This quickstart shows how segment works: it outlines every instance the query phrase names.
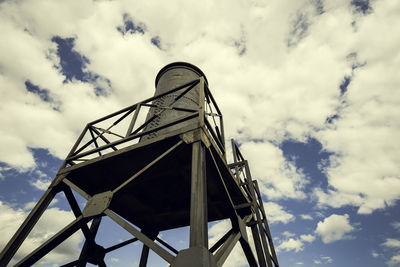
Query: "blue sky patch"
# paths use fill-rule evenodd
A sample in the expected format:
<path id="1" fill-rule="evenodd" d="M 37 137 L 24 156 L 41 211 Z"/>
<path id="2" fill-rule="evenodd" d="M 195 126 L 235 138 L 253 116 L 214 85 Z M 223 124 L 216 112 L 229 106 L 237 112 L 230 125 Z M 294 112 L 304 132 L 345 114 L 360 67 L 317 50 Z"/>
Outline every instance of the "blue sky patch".
<path id="1" fill-rule="evenodd" d="M 289 34 L 288 40 L 287 43 L 288 47 L 296 46 L 307 34 L 307 31 L 309 26 L 309 22 L 307 17 L 304 13 L 298 12 L 296 17 L 293 23 L 292 24 L 292 28 Z"/>
<path id="2" fill-rule="evenodd" d="M 333 114 L 335 115 L 332 115 L 326 118 L 326 123 L 331 124 L 340 117 L 338 114 Z"/>
<path id="3" fill-rule="evenodd" d="M 57 36 L 52 38 L 53 42 L 57 43 L 58 47 L 57 50 L 57 54 L 60 58 L 61 72 L 66 78 L 64 82 L 72 81 L 74 79 L 84 82 L 88 82 L 94 85 L 94 92 L 96 96 L 108 96 L 112 89 L 111 82 L 109 79 L 89 71 L 85 71 L 86 67 L 90 62 L 88 58 L 74 50 L 74 46 L 75 38 L 62 38 Z"/>
<path id="4" fill-rule="evenodd" d="M 372 13 L 372 9 L 371 5 L 370 0 L 352 0 L 351 3 L 352 7 L 354 8 L 355 12 L 360 13 L 364 15 Z"/>
<path id="5" fill-rule="evenodd" d="M 28 91 L 39 96 L 42 101 L 47 102 L 53 102 L 53 100 L 48 90 L 46 89 L 41 89 L 39 86 L 35 85 L 28 80 L 26 81 L 25 82 L 25 86 L 27 90 Z"/>
<path id="6" fill-rule="evenodd" d="M 239 55 L 241 56 L 245 54 L 247 49 L 246 46 L 245 41 L 243 40 L 238 40 L 240 41 L 235 41 L 235 43 L 234 44 L 237 49 Z"/>
<path id="7" fill-rule="evenodd" d="M 310 186 L 312 187 L 316 186 L 326 188 L 327 184 L 326 176 L 321 169 L 320 166 L 326 164 L 332 154 L 323 150 L 321 143 L 317 140 L 313 138 L 309 138 L 306 143 L 294 141 L 295 140 L 287 140 L 281 143 L 280 147 L 283 152 L 284 157 L 288 160 L 293 162 L 298 169 L 302 169 L 304 174 L 309 178 L 311 182 Z"/>
<path id="8" fill-rule="evenodd" d="M 324 7 L 322 1 L 320 0 L 313 0 L 311 3 L 313 4 L 315 8 L 317 13 L 320 15 L 324 13 L 325 11 L 324 12 Z"/>
<path id="9" fill-rule="evenodd" d="M 161 49 L 161 41 L 159 36 L 154 36 L 156 37 L 151 38 L 151 43 L 157 47 L 157 48 Z"/>
<path id="10" fill-rule="evenodd" d="M 144 34 L 146 30 L 146 26 L 142 23 L 138 22 L 135 23 L 130 15 L 125 13 L 123 16 L 123 25 L 117 27 L 117 30 L 124 35 L 130 33 L 128 34 L 133 34 L 137 33 L 140 34 Z"/>
<path id="11" fill-rule="evenodd" d="M 66 79 L 65 82 L 70 81 L 74 79 L 82 81 L 86 81 L 86 77 L 84 70 L 86 64 L 90 63 L 88 58 L 80 54 L 74 50 L 74 46 L 75 38 L 62 38 L 58 36 L 54 36 L 51 40 L 57 44 L 57 54 L 60 58 L 61 72 L 65 75 Z"/>
<path id="12" fill-rule="evenodd" d="M 347 76 L 345 76 L 342 82 L 339 87 L 340 87 L 340 89 L 341 95 L 345 94 L 347 91 L 347 89 L 351 81 L 351 77 Z"/>

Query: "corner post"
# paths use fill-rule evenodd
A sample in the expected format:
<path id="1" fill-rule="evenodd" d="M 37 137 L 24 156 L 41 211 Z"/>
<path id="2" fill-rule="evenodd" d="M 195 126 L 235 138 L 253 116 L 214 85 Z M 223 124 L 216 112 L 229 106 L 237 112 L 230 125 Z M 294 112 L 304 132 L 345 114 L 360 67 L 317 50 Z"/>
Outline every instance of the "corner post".
<path id="1" fill-rule="evenodd" d="M 208 228 L 207 205 L 207 190 L 206 177 L 205 148 L 201 140 L 192 143 L 192 159 L 191 182 L 191 190 L 190 213 L 190 247 L 200 247 L 208 249 Z"/>

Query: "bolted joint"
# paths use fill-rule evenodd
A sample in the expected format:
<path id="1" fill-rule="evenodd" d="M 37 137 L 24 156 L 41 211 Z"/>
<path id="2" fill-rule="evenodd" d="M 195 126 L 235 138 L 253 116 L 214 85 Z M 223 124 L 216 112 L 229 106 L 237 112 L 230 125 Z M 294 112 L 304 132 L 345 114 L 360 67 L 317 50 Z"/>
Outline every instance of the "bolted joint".
<path id="1" fill-rule="evenodd" d="M 105 191 L 107 192 L 100 193 L 95 195 L 89 199 L 82 213 L 83 217 L 87 218 L 88 217 L 92 217 L 98 215 L 100 215 L 108 208 L 111 201 L 113 195 L 112 191 Z"/>

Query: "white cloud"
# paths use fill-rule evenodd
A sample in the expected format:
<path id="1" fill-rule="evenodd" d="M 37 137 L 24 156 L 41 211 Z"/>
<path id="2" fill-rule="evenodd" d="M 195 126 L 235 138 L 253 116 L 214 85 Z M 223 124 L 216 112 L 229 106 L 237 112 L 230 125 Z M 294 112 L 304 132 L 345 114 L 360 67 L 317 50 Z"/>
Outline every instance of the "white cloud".
<path id="1" fill-rule="evenodd" d="M 396 255 L 392 256 L 388 262 L 388 265 L 391 266 L 398 266 L 400 263 L 400 255 Z"/>
<path id="2" fill-rule="evenodd" d="M 398 222 L 393 222 L 392 225 L 396 230 L 400 230 L 400 221 L 396 221 Z"/>
<path id="3" fill-rule="evenodd" d="M 14 258 L 13 261 L 20 259 L 28 254 L 62 228 L 75 218 L 72 212 L 68 212 L 55 208 L 48 208 L 45 212 L 37 224 L 24 242 Z M 15 209 L 0 201 L 0 225 L 3 225 L 0 229 L 0 251 L 11 238 L 28 214 L 23 209 Z M 78 245 L 82 242 L 83 237 L 80 233 L 76 233 L 57 247 L 40 261 L 42 263 L 48 263 L 57 264 L 65 262 L 74 257 L 79 257 L 79 250 Z"/>
<path id="4" fill-rule="evenodd" d="M 349 215 L 347 214 L 342 215 L 332 214 L 331 216 L 327 217 L 322 221 L 318 222 L 317 227 L 315 233 L 321 236 L 322 240 L 325 244 L 330 243 L 346 238 L 349 238 L 347 234 L 353 231 L 354 227 L 350 224 L 349 219 Z"/>
<path id="5" fill-rule="evenodd" d="M 301 199 L 306 197 L 302 190 L 307 181 L 302 172 L 296 169 L 295 165 L 284 158 L 282 150 L 278 147 L 268 142 L 244 142 L 240 148 L 243 155 L 249 162 L 253 178 L 258 180 L 260 186 L 260 190 L 270 199 L 292 198 Z"/>
<path id="6" fill-rule="evenodd" d="M 326 263 L 332 263 L 333 261 L 333 259 L 331 257 L 327 256 L 321 256 L 321 259 Z"/>
<path id="7" fill-rule="evenodd" d="M 383 245 L 381 246 L 384 246 L 390 248 L 400 248 L 400 240 L 398 239 L 391 238 L 387 238 L 385 242 L 381 244 Z"/>
<path id="8" fill-rule="evenodd" d="M 292 238 L 287 239 L 289 240 L 285 240 L 280 243 L 276 248 L 277 251 L 289 251 L 293 250 L 296 252 L 302 251 L 304 248 L 304 244 L 301 240 Z"/>
<path id="9" fill-rule="evenodd" d="M 301 235 L 300 237 L 302 241 L 303 239 L 303 241 L 311 243 L 315 240 L 315 236 L 310 234 L 306 235 Z"/>
<path id="10" fill-rule="evenodd" d="M 313 263 L 319 265 L 322 264 L 328 264 L 333 263 L 333 259 L 331 257 L 327 256 L 320 256 L 319 259 L 316 259 L 312 262 L 315 262 Z"/>
<path id="11" fill-rule="evenodd" d="M 263 191 L 269 198 L 304 198 L 303 187 L 305 178 L 295 166 L 283 158 L 279 149 L 267 142 L 278 144 L 286 138 L 305 141 L 309 134 L 319 139 L 327 149 L 339 155 L 331 159 L 339 165 L 331 165 L 326 168 L 330 184 L 338 190 L 328 193 L 337 201 L 327 202 L 320 200 L 322 204 L 362 206 L 361 214 L 392 203 L 398 196 L 398 177 L 396 145 L 386 143 L 395 135 L 398 125 L 391 119 L 388 126 L 376 127 L 374 122 L 380 121 L 383 126 L 396 112 L 396 73 L 385 70 L 397 69 L 395 60 L 387 55 L 397 52 L 396 40 L 387 37 L 381 29 L 395 27 L 398 6 L 394 3 L 383 5 L 381 1 L 376 1 L 373 13 L 357 23 L 357 32 L 351 26 L 353 15 L 347 3 L 331 4 L 324 2 L 325 13 L 318 16 L 310 1 L 271 1 L 267 4 L 255 3 L 207 2 L 201 9 L 191 8 L 186 11 L 185 6 L 199 6 L 195 1 L 177 5 L 149 1 L 144 5 L 137 3 L 99 1 L 82 5 L 78 0 L 63 3 L 2 2 L 1 19 L 2 31 L 7 37 L 1 48 L 1 91 L 3 104 L 3 138 L 1 160 L 17 168 L 35 167 L 35 162 L 28 147 L 48 148 L 53 155 L 63 158 L 85 123 L 108 112 L 152 95 L 154 75 L 161 66 L 173 60 L 186 60 L 199 65 L 208 76 L 211 87 L 225 115 L 226 133 L 244 143 L 255 139 L 264 141 L 264 145 L 248 154 L 249 158 L 265 157 L 251 165 L 264 166 L 268 173 L 256 171 L 263 185 Z M 52 66 L 60 63 L 54 52 L 57 46 L 48 40 L 55 35 L 75 38 L 76 50 L 90 59 L 87 69 L 108 78 L 112 84 L 113 93 L 106 99 L 93 96 L 94 85 L 75 81 L 64 85 L 64 77 Z M 338 86 L 345 75 L 351 75 L 351 65 L 345 57 L 351 52 L 357 52 L 359 60 L 368 62 L 364 68 L 357 70 L 347 94 L 347 104 L 334 127 L 326 127 L 325 119 L 337 111 L 340 101 Z M 23 82 L 27 79 L 47 90 L 61 103 L 61 112 L 57 112 L 34 96 L 27 94 Z M 128 13 L 136 23 L 146 24 L 146 33 L 122 36 L 115 28 L 123 24 L 122 13 Z M 348 181 L 347 176 L 353 174 L 355 169 L 364 171 L 359 176 L 372 181 L 382 190 L 375 192 L 365 185 L 357 189 L 343 186 L 341 181 Z M 298 14 L 303 14 L 307 22 L 304 38 L 290 36 Z M 149 43 L 153 36 L 159 36 L 164 50 L 160 50 Z M 363 138 L 353 142 L 354 132 L 368 132 Z M 369 155 L 368 161 L 375 162 L 379 158 L 383 164 L 364 164 L 363 155 Z M 300 42 L 288 50 L 287 41 L 293 37 Z M 240 56 L 235 45 L 238 41 L 247 50 Z M 184 24 L 175 14 L 185 9 Z M 348 198 L 338 204 L 341 194 L 349 194 Z M 371 29 L 383 38 L 372 38 Z M 206 20 L 200 11 L 205 9 L 208 15 Z M 362 142 L 363 151 L 357 150 L 357 144 Z M 369 103 L 378 109 L 364 108 Z M 378 94 L 381 99 L 376 103 L 374 94 Z M 230 13 L 221 12 L 229 7 Z M 362 200 L 358 200 L 359 193 L 363 194 Z M 44 17 L 42 11 L 52 15 Z M 389 99 L 381 97 L 395 94 Z M 366 149 L 372 153 L 361 153 Z"/>
<path id="12" fill-rule="evenodd" d="M 287 231 L 284 231 L 282 234 L 283 236 L 287 238 L 295 236 L 295 234 Z"/>
<path id="13" fill-rule="evenodd" d="M 393 254 L 388 262 L 387 261 L 388 266 L 398 266 L 400 262 L 400 239 L 390 238 L 386 238 L 385 242 L 384 242 L 380 245 L 390 249 L 394 250 L 394 256 Z"/>
<path id="14" fill-rule="evenodd" d="M 300 238 L 295 238 L 295 234 L 286 231 L 281 234 L 285 237 L 285 240 L 282 240 L 276 248 L 277 251 L 292 251 L 298 252 L 304 250 L 304 242 L 311 243 L 315 240 L 315 236 L 314 236 L 310 234 L 304 235 L 306 234 L 300 235 Z"/>
<path id="15" fill-rule="evenodd" d="M 391 33 L 400 27 L 398 17 L 400 6 L 399 1 L 374 1 L 374 13 L 358 20 L 356 27 L 351 27 L 354 16 L 346 1 L 324 1 L 325 14 L 317 16 L 310 6 L 310 1 L 286 1 L 274 0 L 267 3 L 215 1 L 188 1 L 184 3 L 149 1 L 145 4 L 127 1 L 97 1 L 93 2 L 69 1 L 57 2 L 2 1 L 0 13 L 0 30 L 6 38 L 0 44 L 0 96 L 1 101 L 0 160 L 19 170 L 29 170 L 37 165 L 30 148 L 46 148 L 53 155 L 63 159 L 86 122 L 153 95 L 153 81 L 157 72 L 164 64 L 177 60 L 185 60 L 198 65 L 207 74 L 211 89 L 224 115 L 226 137 L 233 137 L 242 143 L 243 152 L 249 160 L 254 178 L 258 178 L 263 194 L 270 199 L 291 198 L 304 200 L 307 177 L 291 162 L 285 159 L 278 145 L 284 140 L 291 139 L 304 142 L 309 135 L 318 139 L 326 150 L 334 153 L 325 169 L 330 190 L 315 189 L 314 194 L 320 206 L 341 207 L 347 205 L 359 207 L 358 213 L 367 214 L 394 204 L 400 196 L 400 143 L 392 140 L 398 140 L 399 132 L 399 62 L 397 58 L 399 37 Z M 93 84 L 76 81 L 63 83 L 65 77 L 54 66 L 60 66 L 60 61 L 55 55 L 56 45 L 49 41 L 53 35 L 76 38 L 76 50 L 89 58 L 88 70 L 110 79 L 113 91 L 107 98 L 95 97 Z M 122 36 L 116 29 L 122 22 L 122 13 L 129 13 L 135 21 L 143 22 L 147 28 L 146 34 Z M 59 111 L 26 91 L 24 83 L 27 79 L 50 92 L 52 97 L 61 103 Z M 291 48 L 286 47 L 298 13 L 304 14 L 308 23 L 304 38 L 292 37 L 299 42 Z M 289 223 L 295 216 L 277 208 L 278 215 L 272 214 L 270 221 Z M 341 97 L 338 87 L 345 75 L 351 76 L 352 80 L 345 95 Z M 352 72 L 353 61 L 347 59 L 347 54 L 357 52 L 357 61 L 368 63 Z M 160 37 L 164 51 L 151 45 L 150 40 L 156 35 Z M 242 40 L 247 52 L 240 56 L 234 44 Z M 340 116 L 332 125 L 326 125 L 326 118 L 336 113 Z M 184 11 L 185 17 L 176 16 Z"/>
<path id="16" fill-rule="evenodd" d="M 311 215 L 306 214 L 302 214 L 300 215 L 301 219 L 306 220 L 312 220 L 313 219 Z"/>
<path id="17" fill-rule="evenodd" d="M 286 224 L 290 222 L 295 220 L 295 216 L 292 214 L 284 210 L 284 207 L 274 202 L 264 202 L 264 206 L 267 217 L 269 223 L 272 224 L 280 222 L 284 224 Z"/>
<path id="18" fill-rule="evenodd" d="M 341 39 L 351 42 L 352 49 L 357 53 L 358 62 L 367 62 L 364 67 L 356 69 L 344 98 L 344 103 L 339 114 L 340 118 L 330 127 L 324 129 L 317 134 L 318 138 L 326 149 L 335 153 L 330 159 L 331 163 L 325 170 L 330 184 L 334 189 L 324 193 L 316 192 L 320 204 L 336 207 L 351 205 L 359 207 L 358 214 L 369 214 L 375 210 L 394 205 L 396 201 L 400 196 L 400 143 L 392 140 L 398 140 L 400 125 L 397 119 L 400 114 L 398 107 L 400 100 L 400 95 L 398 89 L 400 82 L 400 78 L 394 70 L 399 68 L 400 63 L 393 55 L 397 55 L 398 40 L 393 40 L 390 33 L 392 28 L 398 28 L 400 24 L 396 15 L 400 8 L 396 1 L 374 1 L 374 12 L 361 20 L 357 22 L 356 30 L 350 39 Z"/>
<path id="19" fill-rule="evenodd" d="M 43 179 L 39 178 L 39 179 L 34 180 L 36 181 L 31 181 L 31 185 L 35 187 L 35 188 L 40 190 L 43 191 L 47 190 L 50 184 L 51 184 L 51 180 L 47 179 Z"/>
<path id="20" fill-rule="evenodd" d="M 381 256 L 381 254 L 377 253 L 377 252 L 373 250 L 372 249 L 371 254 L 373 258 L 377 258 Z"/>
<path id="21" fill-rule="evenodd" d="M 110 262 L 115 263 L 119 262 L 120 261 L 119 258 L 118 258 L 113 257 L 109 259 Z"/>

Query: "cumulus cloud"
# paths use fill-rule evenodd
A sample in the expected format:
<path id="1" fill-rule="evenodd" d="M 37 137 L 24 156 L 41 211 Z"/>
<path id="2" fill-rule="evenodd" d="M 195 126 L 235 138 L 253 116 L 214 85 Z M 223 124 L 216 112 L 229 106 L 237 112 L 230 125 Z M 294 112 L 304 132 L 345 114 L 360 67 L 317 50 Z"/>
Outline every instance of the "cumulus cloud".
<path id="1" fill-rule="evenodd" d="M 398 265 L 400 262 L 400 255 L 394 255 L 394 257 L 393 255 L 389 261 L 388 260 L 388 265 L 391 266 L 398 266 Z"/>
<path id="2" fill-rule="evenodd" d="M 288 139 L 305 142 L 310 136 L 320 141 L 324 149 L 332 153 L 329 164 L 322 166 L 329 185 L 328 190 L 317 188 L 313 192 L 319 206 L 341 207 L 347 205 L 359 207 L 359 214 L 367 214 L 394 204 L 400 197 L 400 143 L 396 141 L 400 132 L 399 115 L 399 68 L 397 36 L 393 36 L 392 31 L 400 27 L 398 16 L 400 5 L 396 0 L 370 2 L 372 13 L 360 20 L 346 1 L 323 1 L 323 7 L 318 8 L 309 1 L 288 1 L 212 2 L 187 1 L 179 3 L 150 0 L 146 4 L 126 1 L 95 1 L 91 2 L 71 1 L 58 2 L 2 1 L 0 11 L 0 30 L 6 38 L 0 44 L 0 96 L 1 101 L 0 160 L 13 168 L 26 171 L 37 166 L 30 148 L 46 148 L 54 156 L 63 158 L 87 122 L 152 95 L 154 77 L 160 68 L 171 61 L 184 60 L 198 65 L 207 75 L 211 89 L 224 115 L 226 136 L 238 140 L 264 195 L 271 200 L 286 198 L 306 199 L 304 191 L 308 178 L 294 164 L 283 157 L 279 144 Z M 73 50 L 89 60 L 82 71 L 96 74 L 105 78 L 94 81 L 66 80 L 53 36 L 75 39 Z M 294 220 L 294 216 L 272 205 L 280 215 L 270 216 L 269 221 L 287 223 Z M 57 109 L 42 96 L 29 92 L 25 86 L 28 80 L 57 103 Z M 143 30 L 136 32 L 125 27 L 124 35 L 117 28 L 127 24 L 129 19 Z M 99 86 L 110 86 L 108 95 L 99 96 L 95 90 Z M 325 240 L 332 240 L 341 234 L 320 234 Z M 345 90 L 339 90 L 345 76 L 349 79 Z M 321 222 L 320 233 L 333 215 Z M 328 123 L 326 118 L 335 118 Z"/>
<path id="3" fill-rule="evenodd" d="M 388 238 L 380 245 L 388 249 L 393 251 L 393 253 L 389 260 L 387 262 L 388 266 L 398 266 L 400 263 L 400 240 L 398 239 L 392 238 Z"/>
<path id="4" fill-rule="evenodd" d="M 373 250 L 372 249 L 371 254 L 373 258 L 377 258 L 382 255 L 378 253 L 377 252 Z"/>
<path id="5" fill-rule="evenodd" d="M 304 244 L 301 240 L 292 238 L 289 238 L 289 239 L 282 242 L 278 245 L 276 249 L 278 252 L 281 251 L 289 251 L 293 250 L 296 252 L 302 251 L 304 248 Z"/>
<path id="6" fill-rule="evenodd" d="M 282 150 L 276 146 L 268 142 L 244 142 L 240 148 L 243 155 L 249 162 L 252 172 L 253 177 L 259 181 L 260 189 L 269 199 L 291 198 L 302 199 L 306 197 L 302 190 L 307 181 L 303 173 L 295 167 L 293 163 L 286 160 L 283 155 Z"/>
<path id="7" fill-rule="evenodd" d="M 355 228 L 350 224 L 349 219 L 349 215 L 347 214 L 342 215 L 332 214 L 331 216 L 327 217 L 322 221 L 318 222 L 315 232 L 317 235 L 321 236 L 322 241 L 326 244 L 334 242 L 349 237 L 347 234 L 355 230 Z"/>
<path id="8" fill-rule="evenodd" d="M 366 62 L 365 66 L 356 69 L 343 99 L 342 106 L 338 114 L 339 118 L 329 127 L 317 133 L 318 138 L 326 149 L 335 153 L 330 160 L 331 164 L 325 168 L 329 183 L 334 188 L 325 192 L 317 191 L 316 194 L 321 204 L 336 207 L 347 205 L 359 206 L 359 214 L 369 214 L 375 210 L 394 205 L 396 201 L 400 196 L 400 153 L 400 143 L 392 140 L 397 140 L 400 132 L 400 125 L 396 119 L 400 114 L 398 107 L 400 96 L 397 90 L 400 80 L 394 70 L 399 68 L 399 63 L 396 57 L 390 56 L 396 54 L 397 41 L 391 40 L 389 29 L 400 26 L 395 14 L 399 11 L 399 5 L 393 1 L 372 1 L 373 13 L 357 23 L 356 31 L 347 38 L 341 39 L 350 41 L 359 61 Z"/>
<path id="9" fill-rule="evenodd" d="M 45 211 L 42 217 L 24 242 L 13 259 L 13 263 L 27 255 L 67 224 L 75 218 L 72 212 L 63 211 L 58 208 L 50 208 Z M 2 226 L 0 229 L 0 250 L 2 250 L 28 214 L 27 212 L 21 209 L 16 209 L 0 201 L 0 223 Z M 80 233 L 76 233 L 69 238 L 57 247 L 40 261 L 43 264 L 48 263 L 57 264 L 64 263 L 72 258 L 78 258 L 80 250 L 78 246 L 83 241 L 83 237 Z M 25 208 L 29 210 L 32 206 L 29 202 Z"/>
<path id="10" fill-rule="evenodd" d="M 269 223 L 272 224 L 280 222 L 284 224 L 286 224 L 290 222 L 295 220 L 295 216 L 292 214 L 284 210 L 284 207 L 274 202 L 264 202 L 264 206 L 267 217 Z"/>
<path id="11" fill-rule="evenodd" d="M 285 237 L 284 241 L 283 239 L 276 248 L 277 251 L 293 251 L 298 252 L 304 250 L 304 246 L 305 242 L 310 243 L 311 243 L 315 240 L 315 236 L 311 234 L 307 234 L 300 235 L 300 238 L 295 238 L 296 234 L 286 231 L 281 234 Z"/>
<path id="12" fill-rule="evenodd" d="M 306 242 L 311 243 L 315 240 L 315 236 L 310 234 L 306 234 L 308 235 L 302 235 L 301 234 L 300 239 Z"/>
<path id="13" fill-rule="evenodd" d="M 50 184 L 51 184 L 51 180 L 47 179 L 38 179 L 36 180 L 31 182 L 31 185 L 35 187 L 35 188 L 40 190 L 43 191 L 47 190 Z"/>
<path id="14" fill-rule="evenodd" d="M 400 221 L 396 221 L 398 222 L 393 222 L 392 224 L 393 228 L 397 229 L 395 230 L 400 230 Z"/>
<path id="15" fill-rule="evenodd" d="M 398 239 L 391 238 L 387 238 L 383 244 L 382 242 L 382 246 L 384 246 L 390 248 L 400 248 L 400 240 Z"/>
<path id="16" fill-rule="evenodd" d="M 295 236 L 295 234 L 287 231 L 284 231 L 282 234 L 283 236 L 287 238 Z"/>
<path id="17" fill-rule="evenodd" d="M 306 214 L 302 214 L 300 215 L 301 219 L 306 220 L 312 220 L 313 219 L 311 215 Z"/>
<path id="18" fill-rule="evenodd" d="M 333 263 L 333 259 L 331 257 L 327 256 L 320 256 L 319 259 L 316 259 L 312 262 L 315 262 L 313 263 L 319 265 L 322 264 L 326 264 Z"/>

